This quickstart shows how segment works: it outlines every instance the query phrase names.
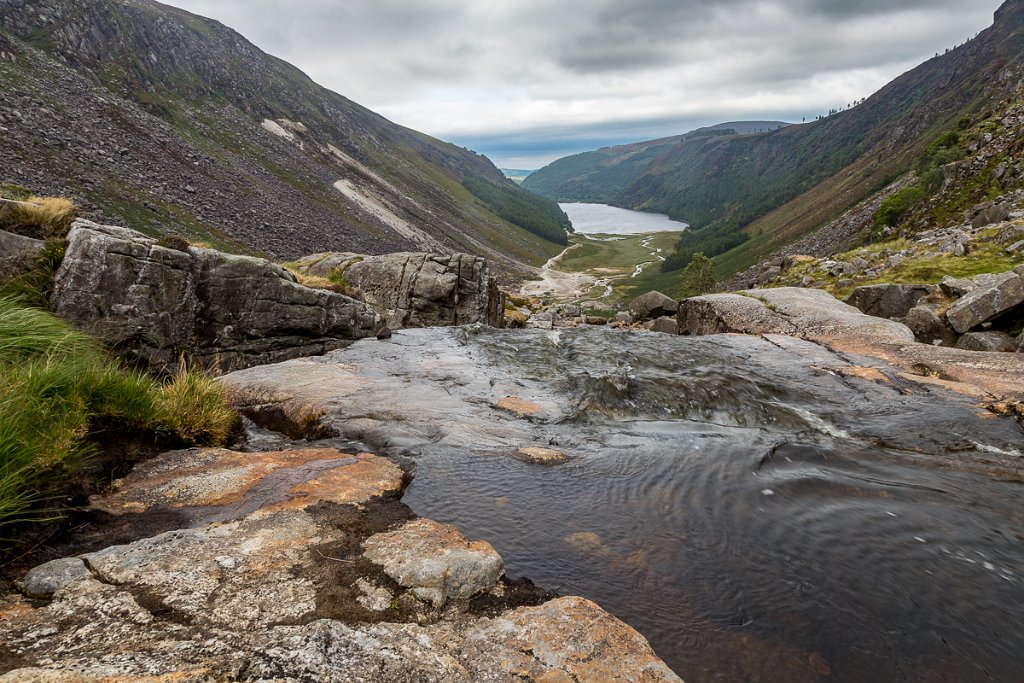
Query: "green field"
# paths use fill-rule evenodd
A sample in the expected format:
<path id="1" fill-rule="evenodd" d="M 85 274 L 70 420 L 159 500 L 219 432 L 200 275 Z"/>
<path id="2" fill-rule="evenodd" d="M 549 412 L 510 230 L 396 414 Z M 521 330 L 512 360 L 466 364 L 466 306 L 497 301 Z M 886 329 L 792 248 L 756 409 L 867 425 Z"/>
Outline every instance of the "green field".
<path id="1" fill-rule="evenodd" d="M 658 249 L 662 249 L 661 255 L 666 256 L 671 252 L 681 233 L 677 232 L 661 232 L 636 235 L 572 235 L 569 240 L 575 246 L 556 265 L 556 269 L 571 272 L 584 272 L 597 278 L 608 279 L 614 291 L 607 299 L 609 309 L 622 308 L 634 298 L 648 291 L 657 290 L 674 297 L 681 285 L 679 272 L 661 273 L 659 269 L 660 261 L 650 254 Z M 630 277 L 639 263 L 652 262 L 637 278 Z M 594 288 L 591 295 L 596 298 L 605 292 L 604 287 Z M 648 240 L 648 246 L 642 246 Z"/>

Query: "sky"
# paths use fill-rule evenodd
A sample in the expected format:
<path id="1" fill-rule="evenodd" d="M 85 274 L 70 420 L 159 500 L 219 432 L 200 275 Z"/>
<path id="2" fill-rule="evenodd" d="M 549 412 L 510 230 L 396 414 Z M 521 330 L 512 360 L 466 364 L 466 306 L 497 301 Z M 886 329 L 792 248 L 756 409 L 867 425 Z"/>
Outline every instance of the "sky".
<path id="1" fill-rule="evenodd" d="M 501 168 L 536 169 L 560 157 L 605 146 L 681 134 L 702 126 L 736 120 L 779 120 L 798 123 L 869 96 L 898 75 L 988 28 L 999 0 L 590 0 L 166 0 L 170 4 L 223 22 L 267 52 L 298 66 L 317 82 L 399 123 L 487 155 Z"/>

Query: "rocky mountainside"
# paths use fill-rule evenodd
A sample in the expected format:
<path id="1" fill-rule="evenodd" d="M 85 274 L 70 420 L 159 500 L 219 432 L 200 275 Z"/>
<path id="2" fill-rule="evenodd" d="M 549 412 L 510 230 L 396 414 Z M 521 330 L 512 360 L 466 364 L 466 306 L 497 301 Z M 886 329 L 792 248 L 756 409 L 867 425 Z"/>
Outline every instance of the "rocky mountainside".
<path id="1" fill-rule="evenodd" d="M 224 25 L 150 0 L 2 0 L 0 10 L 0 183 L 16 184 L 37 193 L 68 195 L 77 199 L 92 218 L 127 224 L 153 234 L 173 232 L 218 246 L 288 258 L 325 250 L 379 253 L 394 251 L 463 251 L 487 256 L 508 272 L 556 254 L 567 222 L 554 204 L 519 189 L 482 156 L 398 125 L 315 83 L 293 66 L 266 54 Z"/>
<path id="2" fill-rule="evenodd" d="M 681 242 L 678 257 L 669 260 L 666 269 L 682 267 L 694 250 L 719 256 L 720 274 L 737 272 L 775 249 L 823 226 L 911 169 L 930 144 L 965 121 L 969 126 L 1020 86 L 1022 72 L 1021 56 L 1024 52 L 1024 0 L 1007 0 L 996 13 L 994 25 L 958 48 L 930 60 L 897 79 L 860 104 L 824 119 L 759 135 L 713 137 L 696 146 L 683 141 L 668 148 L 634 180 L 621 186 L 614 202 L 620 206 L 663 212 L 690 223 L 695 230 Z"/>

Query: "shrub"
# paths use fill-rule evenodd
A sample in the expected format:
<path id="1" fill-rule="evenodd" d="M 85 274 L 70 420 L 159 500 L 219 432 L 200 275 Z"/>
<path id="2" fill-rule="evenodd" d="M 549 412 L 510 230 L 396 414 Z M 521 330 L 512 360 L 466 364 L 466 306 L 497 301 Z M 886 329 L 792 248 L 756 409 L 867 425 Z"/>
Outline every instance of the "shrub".
<path id="1" fill-rule="evenodd" d="M 883 200 L 873 215 L 874 226 L 879 229 L 889 226 L 895 226 L 902 217 L 912 206 L 926 197 L 925 191 L 917 185 L 903 188 Z"/>
<path id="2" fill-rule="evenodd" d="M 53 197 L 31 197 L 24 201 L 8 200 L 0 200 L 0 229 L 38 239 L 46 239 L 65 236 L 79 213 L 77 206 L 68 199 Z"/>
<path id="3" fill-rule="evenodd" d="M 687 297 L 698 296 L 713 291 L 716 285 L 714 273 L 714 259 L 706 257 L 702 252 L 693 253 L 688 264 L 682 273 L 682 288 L 683 296 Z"/>

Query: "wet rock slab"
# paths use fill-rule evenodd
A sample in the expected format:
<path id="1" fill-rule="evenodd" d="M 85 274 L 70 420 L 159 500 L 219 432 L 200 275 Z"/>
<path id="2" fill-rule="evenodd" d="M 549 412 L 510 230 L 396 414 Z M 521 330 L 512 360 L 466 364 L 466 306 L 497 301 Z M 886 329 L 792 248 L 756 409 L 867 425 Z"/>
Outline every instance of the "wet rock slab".
<path id="1" fill-rule="evenodd" d="M 411 517 L 398 500 L 405 474 L 393 461 L 369 454 L 350 455 L 327 447 L 268 453 L 242 453 L 220 449 L 194 449 L 167 453 L 137 469 L 110 496 L 92 501 L 97 510 L 131 519 L 175 511 L 183 527 L 148 538 L 50 562 L 31 571 L 22 582 L 24 592 L 43 603 L 11 596 L 0 604 L 6 666 L 0 681 L 206 681 L 213 680 L 452 681 L 577 680 L 595 674 L 602 680 L 679 681 L 635 631 L 588 601 L 565 597 L 529 607 L 509 601 L 489 617 L 472 609 L 469 598 L 485 592 L 496 605 L 511 593 L 500 556 L 487 543 L 470 541 L 453 527 Z M 346 607 L 339 595 L 355 596 Z"/>

